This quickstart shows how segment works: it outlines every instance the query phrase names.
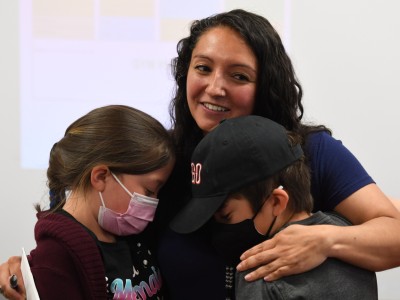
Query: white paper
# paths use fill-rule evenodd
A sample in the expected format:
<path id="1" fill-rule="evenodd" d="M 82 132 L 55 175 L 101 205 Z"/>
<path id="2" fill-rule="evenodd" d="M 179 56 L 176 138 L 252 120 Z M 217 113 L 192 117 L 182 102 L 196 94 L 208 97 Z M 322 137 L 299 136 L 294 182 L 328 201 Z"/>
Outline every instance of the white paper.
<path id="1" fill-rule="evenodd" d="M 40 300 L 35 284 L 33 276 L 30 268 L 24 248 L 22 248 L 22 253 L 21 270 L 24 282 L 26 293 L 26 299 L 29 300 Z"/>

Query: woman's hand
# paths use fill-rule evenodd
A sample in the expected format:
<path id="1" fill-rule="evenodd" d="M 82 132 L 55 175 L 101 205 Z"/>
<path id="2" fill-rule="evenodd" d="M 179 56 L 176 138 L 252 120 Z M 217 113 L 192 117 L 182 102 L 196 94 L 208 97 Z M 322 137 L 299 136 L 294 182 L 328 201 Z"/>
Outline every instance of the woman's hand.
<path id="1" fill-rule="evenodd" d="M 8 299 L 19 300 L 26 299 L 25 293 L 25 289 L 21 271 L 20 269 L 21 263 L 21 257 L 13 256 L 8 259 L 8 261 L 0 265 L 0 285 L 2 292 L 3 296 Z M 12 288 L 10 284 L 10 279 L 13 274 L 17 275 L 18 283 L 17 288 Z"/>
<path id="2" fill-rule="evenodd" d="M 245 280 L 252 281 L 262 278 L 267 281 L 272 281 L 285 276 L 302 273 L 315 268 L 326 260 L 331 245 L 325 232 L 330 229 L 331 225 L 314 225 L 310 226 L 296 225 L 291 225 L 277 234 L 273 238 L 253 247 L 241 256 L 242 262 L 238 265 L 237 270 L 242 271 L 254 268 L 258 268 L 245 276 Z"/>

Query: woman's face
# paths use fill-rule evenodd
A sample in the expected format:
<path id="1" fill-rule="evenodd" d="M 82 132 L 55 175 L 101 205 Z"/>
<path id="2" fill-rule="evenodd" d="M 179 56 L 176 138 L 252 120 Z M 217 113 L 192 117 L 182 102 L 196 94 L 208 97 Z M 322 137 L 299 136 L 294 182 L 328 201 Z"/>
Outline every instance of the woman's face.
<path id="1" fill-rule="evenodd" d="M 193 51 L 187 77 L 187 99 L 190 111 L 197 124 L 204 133 L 210 132 L 221 120 L 251 114 L 254 109 L 257 77 L 257 60 L 254 54 L 237 32 L 227 27 L 217 27 L 211 29 L 203 34 L 199 39 Z"/>

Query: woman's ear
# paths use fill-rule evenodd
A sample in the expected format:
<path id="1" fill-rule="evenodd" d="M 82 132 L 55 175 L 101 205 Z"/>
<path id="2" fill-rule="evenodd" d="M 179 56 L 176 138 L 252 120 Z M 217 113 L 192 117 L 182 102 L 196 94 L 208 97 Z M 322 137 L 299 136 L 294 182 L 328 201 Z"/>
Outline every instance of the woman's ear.
<path id="1" fill-rule="evenodd" d="M 105 189 L 106 179 L 110 174 L 110 171 L 108 167 L 104 165 L 99 165 L 94 167 L 91 171 L 91 176 L 90 178 L 92 187 L 98 191 L 102 192 Z"/>
<path id="2" fill-rule="evenodd" d="M 283 188 L 279 187 L 279 188 L 274 189 L 270 197 L 270 202 L 272 206 L 272 211 L 274 216 L 278 216 L 280 215 L 286 210 L 289 199 L 289 195 L 288 194 Z"/>

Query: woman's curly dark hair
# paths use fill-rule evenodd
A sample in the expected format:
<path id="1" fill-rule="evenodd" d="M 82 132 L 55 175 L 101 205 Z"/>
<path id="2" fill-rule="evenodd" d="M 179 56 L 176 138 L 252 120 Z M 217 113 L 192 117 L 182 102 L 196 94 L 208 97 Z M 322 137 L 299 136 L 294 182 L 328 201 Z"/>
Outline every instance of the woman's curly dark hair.
<path id="1" fill-rule="evenodd" d="M 258 79 L 256 87 L 255 105 L 253 114 L 266 117 L 282 125 L 287 129 L 305 135 L 309 132 L 322 129 L 329 130 L 323 126 L 306 126 L 301 123 L 304 109 L 301 101 L 303 93 L 302 88 L 296 77 L 291 61 L 286 52 L 280 37 L 268 20 L 261 16 L 241 9 L 238 9 L 218 14 L 199 20 L 194 21 L 191 26 L 189 36 L 180 40 L 177 46 L 178 56 L 172 60 L 172 72 L 177 84 L 174 97 L 170 105 L 170 113 L 173 124 L 174 135 L 179 151 L 186 157 L 191 154 L 194 148 L 202 137 L 202 132 L 191 115 L 187 101 L 186 81 L 192 53 L 200 37 L 210 29 L 221 26 L 225 26 L 237 32 L 252 50 L 257 58 L 258 66 Z"/>

